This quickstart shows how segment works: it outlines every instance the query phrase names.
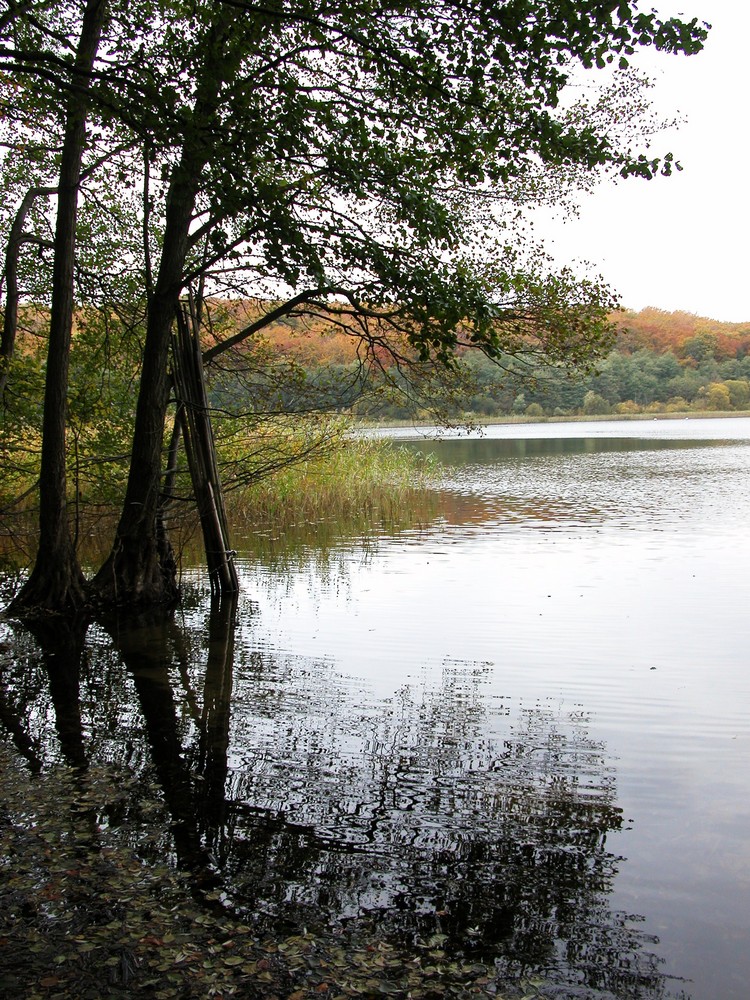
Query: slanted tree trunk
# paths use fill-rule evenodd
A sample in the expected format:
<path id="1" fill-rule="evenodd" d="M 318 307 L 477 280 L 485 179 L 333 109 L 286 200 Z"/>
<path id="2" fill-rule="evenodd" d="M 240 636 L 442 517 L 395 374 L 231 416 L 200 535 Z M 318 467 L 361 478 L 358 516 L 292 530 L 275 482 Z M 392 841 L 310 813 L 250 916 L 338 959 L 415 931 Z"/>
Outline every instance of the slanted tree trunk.
<path id="1" fill-rule="evenodd" d="M 18 267 L 21 248 L 23 242 L 25 222 L 37 197 L 57 193 L 57 188 L 41 187 L 32 187 L 26 193 L 18 209 L 9 233 L 5 261 L 4 274 L 6 289 L 6 299 L 0 343 L 0 407 L 4 399 L 10 364 L 14 353 L 18 323 L 18 310 L 20 298 L 18 279 Z"/>
<path id="2" fill-rule="evenodd" d="M 13 614 L 37 610 L 69 612 L 80 608 L 85 603 L 84 581 L 70 533 L 67 508 L 66 457 L 66 416 L 69 362 L 74 304 L 74 273 L 76 226 L 82 160 L 86 141 L 86 122 L 89 105 L 90 76 L 98 48 L 106 13 L 107 0 L 87 0 L 75 63 L 76 80 L 68 98 L 62 151 L 55 236 L 49 340 L 44 405 L 40 475 L 40 527 L 39 546 L 33 571 L 10 607 Z"/>

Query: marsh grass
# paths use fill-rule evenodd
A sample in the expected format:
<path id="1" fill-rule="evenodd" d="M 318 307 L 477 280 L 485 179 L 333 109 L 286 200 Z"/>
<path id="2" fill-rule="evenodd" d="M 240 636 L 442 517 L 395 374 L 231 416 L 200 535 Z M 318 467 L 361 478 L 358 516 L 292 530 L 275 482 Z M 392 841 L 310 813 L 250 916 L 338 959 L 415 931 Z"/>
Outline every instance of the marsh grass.
<path id="1" fill-rule="evenodd" d="M 284 549 L 289 555 L 297 548 L 329 550 L 343 537 L 365 536 L 423 526 L 433 518 L 435 504 L 431 489 L 440 474 L 436 461 L 413 453 L 391 441 L 340 434 L 316 455 L 289 463 L 271 473 L 225 491 L 232 544 L 244 554 L 278 558 Z M 0 572 L 6 580 L 21 578 L 31 563 L 36 546 L 36 511 L 31 507 L 20 512 L 15 521 L 0 523 Z M 107 554 L 116 524 L 117 504 L 85 510 L 79 540 L 79 555 L 86 571 L 93 572 Z M 168 530 L 180 563 L 185 567 L 201 565 L 204 559 L 199 523 L 191 502 L 176 505 L 167 515 Z"/>
<path id="2" fill-rule="evenodd" d="M 432 490 L 438 478 L 439 467 L 433 458 L 418 455 L 389 441 L 350 437 L 327 454 L 283 469 L 255 483 L 230 492 L 227 496 L 228 515 L 239 545 L 250 549 L 254 553 L 277 543 L 312 545 L 326 549 L 338 537 L 417 527 L 431 519 L 433 512 Z"/>

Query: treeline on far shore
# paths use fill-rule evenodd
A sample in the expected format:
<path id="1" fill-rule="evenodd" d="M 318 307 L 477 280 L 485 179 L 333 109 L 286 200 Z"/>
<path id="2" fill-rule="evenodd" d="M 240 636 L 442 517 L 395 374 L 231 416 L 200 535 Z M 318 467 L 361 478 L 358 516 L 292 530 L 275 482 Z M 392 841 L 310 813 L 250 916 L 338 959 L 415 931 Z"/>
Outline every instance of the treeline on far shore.
<path id="1" fill-rule="evenodd" d="M 492 361 L 479 351 L 459 350 L 460 369 L 441 377 L 425 377 L 415 386 L 414 372 L 391 367 L 384 372 L 375 364 L 365 370 L 354 340 L 344 328 L 290 318 L 281 321 L 264 333 L 265 349 L 277 367 L 281 358 L 289 365 L 280 381 L 277 368 L 272 392 L 276 404 L 290 412 L 299 409 L 300 403 L 377 421 L 447 418 L 480 420 L 512 416 L 547 417 L 742 411 L 750 409 L 750 323 L 724 323 L 690 314 L 647 308 L 638 312 L 622 311 L 612 317 L 614 331 L 611 348 L 588 373 L 572 375 L 570 370 L 539 361 L 533 352 Z M 214 399 L 218 405 L 247 405 L 248 387 L 235 370 L 214 377 Z M 247 358 L 259 356 L 260 345 L 256 342 Z M 259 398 L 257 380 L 250 393 L 257 402 Z"/>
<path id="2" fill-rule="evenodd" d="M 750 409 L 750 324 L 721 323 L 684 313 L 669 313 L 651 308 L 636 313 L 628 312 L 616 316 L 616 335 L 612 349 L 591 373 L 571 378 L 566 372 L 545 366 L 535 367 L 532 358 L 522 365 L 510 361 L 506 371 L 478 354 L 465 357 L 465 362 L 471 374 L 471 389 L 460 410 L 479 419 L 515 415 L 535 418 L 546 417 L 745 411 Z M 397 401 L 374 404 L 365 399 L 361 407 L 368 416 L 399 419 L 410 417 L 407 407 Z"/>

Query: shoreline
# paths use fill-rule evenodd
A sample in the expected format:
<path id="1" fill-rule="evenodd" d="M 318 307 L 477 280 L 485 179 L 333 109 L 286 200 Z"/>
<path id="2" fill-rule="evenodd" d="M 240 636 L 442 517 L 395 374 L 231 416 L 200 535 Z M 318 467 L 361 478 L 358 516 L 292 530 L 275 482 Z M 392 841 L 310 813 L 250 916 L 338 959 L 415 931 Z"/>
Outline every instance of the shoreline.
<path id="1" fill-rule="evenodd" d="M 380 422 L 362 420 L 356 425 L 363 429 L 385 430 L 390 428 L 443 426 L 448 427 L 472 426 L 477 428 L 501 425 L 580 423 L 609 422 L 607 421 L 638 422 L 742 418 L 750 418 L 750 409 L 741 411 L 682 411 L 671 413 L 607 414 L 586 415 L 576 414 L 558 416 L 531 417 L 524 415 L 508 415 L 477 420 L 468 416 L 446 425 L 436 424 L 435 420 L 391 420 Z"/>

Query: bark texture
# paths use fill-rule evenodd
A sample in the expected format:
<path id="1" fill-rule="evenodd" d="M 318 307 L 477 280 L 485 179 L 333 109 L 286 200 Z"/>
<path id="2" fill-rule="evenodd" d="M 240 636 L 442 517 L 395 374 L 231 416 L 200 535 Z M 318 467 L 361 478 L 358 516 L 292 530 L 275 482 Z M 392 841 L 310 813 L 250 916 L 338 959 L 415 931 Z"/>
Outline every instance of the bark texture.
<path id="1" fill-rule="evenodd" d="M 181 157 L 174 169 L 167 198 L 161 258 L 148 310 L 142 369 L 136 412 L 130 469 L 123 509 L 110 555 L 91 583 L 92 600 L 101 607 L 141 607 L 174 603 L 179 597 L 176 564 L 161 516 L 162 482 L 165 425 L 170 395 L 170 381 L 168 365 L 171 336 L 183 287 L 190 231 L 203 170 L 212 153 L 211 137 L 221 84 L 222 61 L 226 55 L 228 25 L 219 17 L 206 45 L 206 52 L 190 127 L 185 135 Z"/>
<path id="2" fill-rule="evenodd" d="M 75 62 L 75 84 L 69 93 L 62 151 L 55 237 L 49 343 L 45 389 L 40 476 L 40 525 L 39 548 L 31 575 L 11 605 L 11 613 L 46 611 L 67 613 L 80 609 L 85 602 L 84 580 L 71 537 L 67 509 L 66 452 L 66 419 L 69 361 L 74 305 L 74 277 L 76 226 L 82 161 L 86 140 L 86 123 L 89 106 L 90 75 L 98 49 L 107 7 L 106 0 L 87 0 Z"/>

